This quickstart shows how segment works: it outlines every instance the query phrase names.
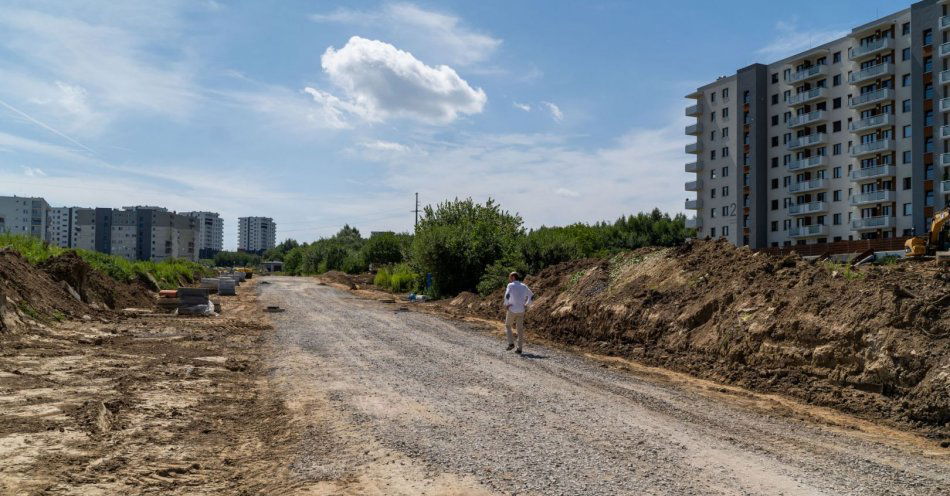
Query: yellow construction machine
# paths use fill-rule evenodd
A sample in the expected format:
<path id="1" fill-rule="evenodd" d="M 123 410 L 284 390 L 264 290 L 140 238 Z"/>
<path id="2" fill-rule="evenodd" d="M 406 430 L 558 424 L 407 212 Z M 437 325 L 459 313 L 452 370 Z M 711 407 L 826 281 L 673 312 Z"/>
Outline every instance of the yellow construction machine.
<path id="1" fill-rule="evenodd" d="M 905 252 L 908 257 L 918 257 L 928 255 L 934 255 L 939 250 L 943 249 L 946 242 L 945 236 L 943 231 L 946 224 L 950 219 L 950 206 L 934 214 L 929 232 L 922 236 L 916 236 L 905 241 Z"/>

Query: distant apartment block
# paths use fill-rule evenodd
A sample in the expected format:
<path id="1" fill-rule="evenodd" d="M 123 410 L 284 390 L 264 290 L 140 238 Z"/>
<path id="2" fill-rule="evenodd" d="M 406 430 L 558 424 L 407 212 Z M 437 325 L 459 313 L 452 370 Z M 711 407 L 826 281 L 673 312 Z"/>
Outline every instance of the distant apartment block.
<path id="1" fill-rule="evenodd" d="M 196 219 L 198 228 L 197 243 L 198 256 L 202 259 L 213 258 L 216 253 L 223 250 L 223 222 L 218 213 L 210 212 L 184 212 L 180 215 L 190 216 Z"/>
<path id="2" fill-rule="evenodd" d="M 272 218 L 264 217 L 239 217 L 238 248 L 239 251 L 252 252 L 262 252 L 276 246 L 276 226 Z"/>
<path id="3" fill-rule="evenodd" d="M 950 192 L 950 14 L 947 1 L 924 0 L 901 11 L 852 29 L 849 35 L 770 64 L 754 64 L 697 89 L 687 97 L 696 100 L 685 112 L 697 121 L 685 129 L 696 141 L 687 145 L 685 152 L 694 157 L 684 168 L 697 176 L 684 187 L 696 197 L 686 199 L 685 208 L 697 211 L 688 226 L 696 228 L 700 236 L 721 237 L 752 248 L 777 247 L 848 240 L 889 238 L 923 233 L 935 211 L 947 205 Z"/>
<path id="4" fill-rule="evenodd" d="M 31 197 L 4 196 L 0 198 L 0 233 L 8 233 L 28 235 L 47 240 L 47 230 L 49 226 L 49 214 L 50 208 L 48 204 L 43 198 Z"/>
<path id="5" fill-rule="evenodd" d="M 77 220 L 79 211 L 92 209 L 76 207 L 51 207 L 49 210 L 49 225 L 47 231 L 47 241 L 52 244 L 66 248 L 75 248 L 78 241 Z"/>
<path id="6" fill-rule="evenodd" d="M 132 260 L 142 260 L 159 261 L 175 258 L 194 260 L 198 258 L 197 242 L 198 232 L 197 221 L 194 217 L 170 212 L 163 208 L 147 206 L 137 206 L 120 209 L 101 208 L 89 209 L 79 209 L 76 218 L 75 247 L 116 255 Z"/>

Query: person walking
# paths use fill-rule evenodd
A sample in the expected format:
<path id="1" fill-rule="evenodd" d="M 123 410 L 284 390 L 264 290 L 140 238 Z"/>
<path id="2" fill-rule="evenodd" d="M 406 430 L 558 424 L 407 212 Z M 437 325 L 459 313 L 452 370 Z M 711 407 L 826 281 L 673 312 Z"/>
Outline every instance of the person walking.
<path id="1" fill-rule="evenodd" d="M 512 331 L 512 327 L 517 327 L 517 344 L 516 353 L 521 354 L 525 334 L 524 323 L 524 318 L 526 310 L 531 303 L 534 295 L 530 289 L 526 285 L 522 283 L 520 275 L 516 272 L 509 273 L 509 283 L 507 286 L 504 298 L 504 305 L 506 309 L 506 318 L 505 322 L 507 339 L 508 343 L 507 350 L 509 351 L 515 346 Z"/>

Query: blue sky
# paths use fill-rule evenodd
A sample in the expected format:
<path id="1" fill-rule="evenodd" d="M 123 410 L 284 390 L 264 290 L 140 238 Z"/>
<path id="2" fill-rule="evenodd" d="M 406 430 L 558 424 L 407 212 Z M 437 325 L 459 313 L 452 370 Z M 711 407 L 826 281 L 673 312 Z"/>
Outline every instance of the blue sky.
<path id="1" fill-rule="evenodd" d="M 414 192 L 426 204 L 456 197 L 495 198 L 532 226 L 598 221 L 657 207 L 672 212 L 682 212 L 685 175 L 683 96 L 696 87 L 753 62 L 768 62 L 844 34 L 852 27 L 906 7 L 910 3 L 878 0 L 803 1 L 777 8 L 772 2 L 481 1 L 477 2 L 183 1 L 110 2 L 81 0 L 62 2 L 1 0 L 0 13 L 0 194 L 42 196 L 55 206 L 112 206 L 155 203 L 176 210 L 213 210 L 224 215 L 226 248 L 234 248 L 238 215 L 274 216 L 279 238 L 316 239 L 349 222 L 363 230 L 410 230 Z"/>

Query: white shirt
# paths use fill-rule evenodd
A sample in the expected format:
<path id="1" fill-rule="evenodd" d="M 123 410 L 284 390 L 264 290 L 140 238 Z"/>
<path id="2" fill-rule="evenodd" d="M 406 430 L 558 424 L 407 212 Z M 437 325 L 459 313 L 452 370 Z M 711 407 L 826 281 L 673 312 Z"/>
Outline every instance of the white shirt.
<path id="1" fill-rule="evenodd" d="M 515 281 L 508 284 L 505 294 L 504 301 L 504 305 L 512 305 L 507 309 L 514 313 L 524 313 L 527 305 L 531 303 L 533 295 L 532 291 L 520 281 Z"/>

